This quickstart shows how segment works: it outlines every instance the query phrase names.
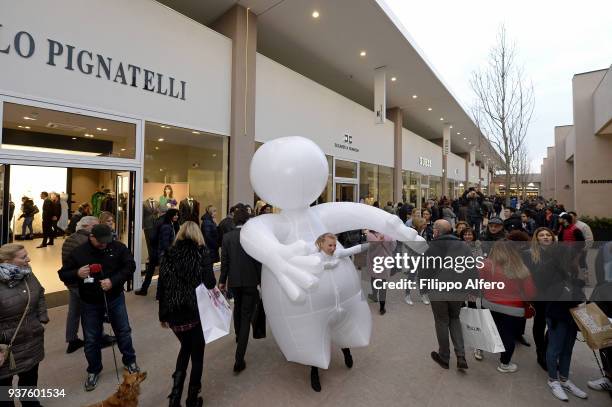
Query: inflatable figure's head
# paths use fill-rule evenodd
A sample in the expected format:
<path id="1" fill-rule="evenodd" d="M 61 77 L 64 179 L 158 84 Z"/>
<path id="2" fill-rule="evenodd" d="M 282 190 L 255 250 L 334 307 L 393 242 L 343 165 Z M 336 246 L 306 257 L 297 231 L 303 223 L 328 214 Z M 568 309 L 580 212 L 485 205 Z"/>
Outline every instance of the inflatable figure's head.
<path id="1" fill-rule="evenodd" d="M 272 205 L 284 209 L 297 209 L 307 207 L 318 198 L 326 186 L 329 170 L 326 157 L 319 147 L 312 141 L 302 137 L 285 137 L 266 142 L 255 153 L 250 166 L 250 177 L 252 186 L 257 195 Z"/>

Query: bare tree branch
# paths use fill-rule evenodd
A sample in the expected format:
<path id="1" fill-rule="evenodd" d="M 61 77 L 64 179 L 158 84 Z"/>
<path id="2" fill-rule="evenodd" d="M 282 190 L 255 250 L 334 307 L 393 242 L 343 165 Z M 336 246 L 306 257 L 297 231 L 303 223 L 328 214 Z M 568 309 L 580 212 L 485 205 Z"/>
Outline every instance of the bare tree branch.
<path id="1" fill-rule="evenodd" d="M 523 69 L 516 63 L 516 45 L 508 41 L 506 28 L 502 25 L 499 30 L 496 44 L 491 48 L 486 66 L 484 70 L 472 72 L 470 84 L 477 100 L 470 110 L 475 123 L 491 144 L 502 158 L 502 168 L 505 172 L 506 196 L 507 202 L 511 198 L 509 193 L 513 174 L 516 175 L 517 191 L 519 183 L 526 181 L 525 177 L 528 172 L 529 163 L 524 162 L 527 156 L 525 140 L 535 105 L 533 84 L 525 79 Z"/>

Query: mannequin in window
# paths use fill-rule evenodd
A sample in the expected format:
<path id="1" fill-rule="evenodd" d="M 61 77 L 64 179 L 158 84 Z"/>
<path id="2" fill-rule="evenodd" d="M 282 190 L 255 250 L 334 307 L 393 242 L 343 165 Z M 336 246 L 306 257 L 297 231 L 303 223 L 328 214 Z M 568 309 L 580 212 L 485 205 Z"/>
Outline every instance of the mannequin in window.
<path id="1" fill-rule="evenodd" d="M 191 195 L 179 202 L 179 223 L 182 224 L 187 221 L 193 221 L 199 224 L 200 203 Z"/>
<path id="2" fill-rule="evenodd" d="M 173 190 L 171 185 L 164 185 L 163 195 L 159 199 L 159 203 L 160 210 L 163 214 L 169 209 L 176 208 L 177 202 L 173 195 Z"/>
<path id="3" fill-rule="evenodd" d="M 145 240 L 147 246 L 148 258 L 145 271 L 145 279 L 140 289 L 134 292 L 138 295 L 146 296 L 151 280 L 156 268 L 159 264 L 159 259 L 157 247 L 155 241 L 156 233 L 156 229 L 158 226 L 158 220 L 161 214 L 160 205 L 153 197 L 150 197 L 143 202 L 143 219 L 142 223 Z"/>

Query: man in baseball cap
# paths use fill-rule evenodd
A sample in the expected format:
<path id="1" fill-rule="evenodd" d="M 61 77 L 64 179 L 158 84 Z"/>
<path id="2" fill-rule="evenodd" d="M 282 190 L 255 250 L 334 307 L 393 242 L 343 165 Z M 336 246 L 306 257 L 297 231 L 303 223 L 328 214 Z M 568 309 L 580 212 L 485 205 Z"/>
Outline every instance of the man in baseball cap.
<path id="1" fill-rule="evenodd" d="M 127 281 L 132 279 L 135 268 L 135 263 L 131 252 L 122 242 L 114 240 L 112 228 L 104 224 L 96 224 L 92 229 L 88 241 L 73 250 L 59 272 L 60 279 L 67 284 L 78 284 L 81 301 L 82 326 L 85 340 L 84 351 L 88 363 L 85 390 L 90 392 L 96 388 L 102 369 L 101 340 L 103 333 L 103 322 L 107 313 L 114 331 L 125 368 L 129 373 L 139 372 L 131 337 L 131 330 L 125 302 L 123 286 Z"/>

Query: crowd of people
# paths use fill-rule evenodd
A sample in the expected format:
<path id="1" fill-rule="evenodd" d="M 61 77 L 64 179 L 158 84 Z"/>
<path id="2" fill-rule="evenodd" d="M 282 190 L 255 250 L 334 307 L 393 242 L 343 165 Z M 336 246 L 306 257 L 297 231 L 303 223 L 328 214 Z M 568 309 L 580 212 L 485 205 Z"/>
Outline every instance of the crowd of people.
<path id="1" fill-rule="evenodd" d="M 535 343 L 537 364 L 548 373 L 548 384 L 554 396 L 567 402 L 569 393 L 581 398 L 587 398 L 587 394 L 569 379 L 571 359 L 578 329 L 569 311 L 587 299 L 583 288 L 588 284 L 587 251 L 593 247 L 594 239 L 590 226 L 578 219 L 576 212 L 566 210 L 562 204 L 540 197 L 524 200 L 513 197 L 507 202 L 500 196 L 485 196 L 476 188 L 470 188 L 458 199 L 427 200 L 420 210 L 408 204 L 388 202 L 383 209 L 400 217 L 406 225 L 414 228 L 430 245 L 425 256 L 484 256 L 484 266 L 474 271 L 475 275 L 489 282 L 503 282 L 505 288 L 460 293 L 455 299 L 434 290 L 421 290 L 422 301 L 432 307 L 439 349 L 431 353 L 431 358 L 445 369 L 449 368 L 450 350 L 449 333 L 453 343 L 458 369 L 468 369 L 459 316 L 463 306 L 476 307 L 476 299 L 491 312 L 505 349 L 500 355 L 497 370 L 502 373 L 515 373 L 519 368 L 512 360 L 516 342 L 531 347 L 524 335 L 527 318 L 533 318 L 533 336 Z M 609 301 L 612 297 L 612 281 L 606 275 L 604 269 L 612 256 L 612 244 L 608 242 L 599 248 L 595 263 L 596 284 L 592 295 L 607 300 L 595 302 L 611 318 L 612 312 Z M 597 390 L 612 390 L 612 347 L 599 351 L 605 376 L 588 382 L 588 387 Z M 452 270 L 440 269 L 417 274 L 409 273 L 408 278 L 441 278 L 454 274 Z M 381 314 L 385 313 L 384 293 L 373 289 L 377 295 Z M 474 358 L 481 361 L 485 355 L 482 350 L 474 349 Z M 406 290 L 406 303 L 413 305 L 410 290 Z M 572 291 L 569 296 L 564 294 L 563 289 Z M 383 274 L 378 277 L 386 280 L 389 276 Z"/>
<path id="2" fill-rule="evenodd" d="M 523 201 L 513 197 L 507 205 L 501 197 L 483 195 L 478 189 L 471 188 L 458 199 L 427 200 L 421 209 L 405 204 L 388 203 L 383 209 L 396 215 L 429 243 L 425 255 L 485 256 L 484 267 L 465 273 L 464 278 L 474 274 L 487 281 L 504 281 L 506 289 L 463 292 L 452 298 L 430 289 L 419 290 L 423 303 L 431 305 L 438 346 L 430 357 L 444 369 L 448 369 L 451 355 L 449 336 L 453 344 L 458 369 L 465 370 L 468 366 L 459 317 L 461 308 L 481 306 L 490 310 L 506 351 L 499 354 L 499 373 L 515 373 L 519 367 L 511 361 L 516 344 L 531 345 L 524 336 L 527 319 L 532 318 L 536 354 L 535 361 L 548 373 L 548 384 L 555 397 L 567 401 L 567 392 L 584 399 L 588 396 L 568 378 L 577 329 L 569 310 L 585 300 L 578 291 L 568 298 L 558 296 L 557 289 L 568 286 L 580 288 L 587 283 L 586 251 L 593 243 L 593 234 L 588 226 L 560 204 L 538 198 Z M 240 203 L 231 208 L 226 218 L 217 223 L 217 210 L 212 206 L 207 207 L 200 223 L 190 220 L 180 223 L 177 209 L 168 209 L 157 225 L 144 284 L 138 294 L 146 296 L 154 271 L 159 267 L 156 299 L 159 303 L 159 320 L 162 328 L 171 330 L 180 343 L 169 399 L 169 406 L 180 406 L 190 359 L 191 363 L 186 402 L 186 406 L 201 406 L 202 373 L 205 346 L 195 290 L 202 283 L 209 289 L 216 287 L 234 302 L 233 313 L 236 346 L 234 371 L 237 375 L 246 368 L 245 356 L 253 317 L 261 303 L 258 289 L 261 279 L 261 265 L 244 251 L 240 242 L 240 229 L 251 217 L 269 213 L 274 208 L 259 202 L 254 208 Z M 124 284 L 132 280 L 136 266 L 132 253 L 117 237 L 114 216 L 106 211 L 94 218 L 85 206 L 75 216 L 62 249 L 62 267 L 57 273 L 70 292 L 66 324 L 67 353 L 72 353 L 83 346 L 87 367 L 85 391 L 96 389 L 102 368 L 101 348 L 117 344 L 126 372 L 139 372 L 125 300 Z M 44 356 L 44 324 L 49 322 L 43 290 L 30 267 L 28 254 L 23 245 L 10 243 L 0 247 L 0 344 L 9 345 L 10 350 L 0 347 L 0 386 L 10 386 L 17 375 L 20 386 L 37 386 L 39 364 Z M 360 241 L 369 243 L 366 266 L 372 272 L 374 257 L 412 250 L 407 246 L 373 230 L 344 234 L 337 238 L 345 247 Z M 612 391 L 612 348 L 600 350 L 605 376 L 587 382 L 591 389 Z M 596 263 L 597 286 L 607 288 L 604 267 L 612 267 L 612 243 L 599 247 Z M 378 303 L 381 316 L 387 312 L 385 290 L 373 287 L 376 279 L 389 280 L 395 269 L 379 273 L 371 272 L 372 292 L 369 299 Z M 316 241 L 319 254 L 325 261 L 334 258 L 336 237 L 328 233 Z M 408 279 L 426 278 L 435 279 L 452 270 L 436 269 L 421 273 L 408 273 Z M 312 367 L 311 386 L 316 391 L 322 391 L 317 368 Z M 347 367 L 353 367 L 350 349 L 342 349 Z M 612 318 L 610 302 L 602 301 L 597 304 Z M 578 241 L 575 251 L 567 250 L 560 243 Z M 222 271 L 217 282 L 212 268 L 219 261 Z M 482 361 L 485 352 L 475 348 L 474 359 Z M 104 322 L 110 322 L 114 336 L 105 334 Z M 413 304 L 411 291 L 406 289 L 405 302 Z M 39 406 L 37 401 L 25 401 L 23 405 Z M 77 336 L 82 326 L 83 340 Z"/>

